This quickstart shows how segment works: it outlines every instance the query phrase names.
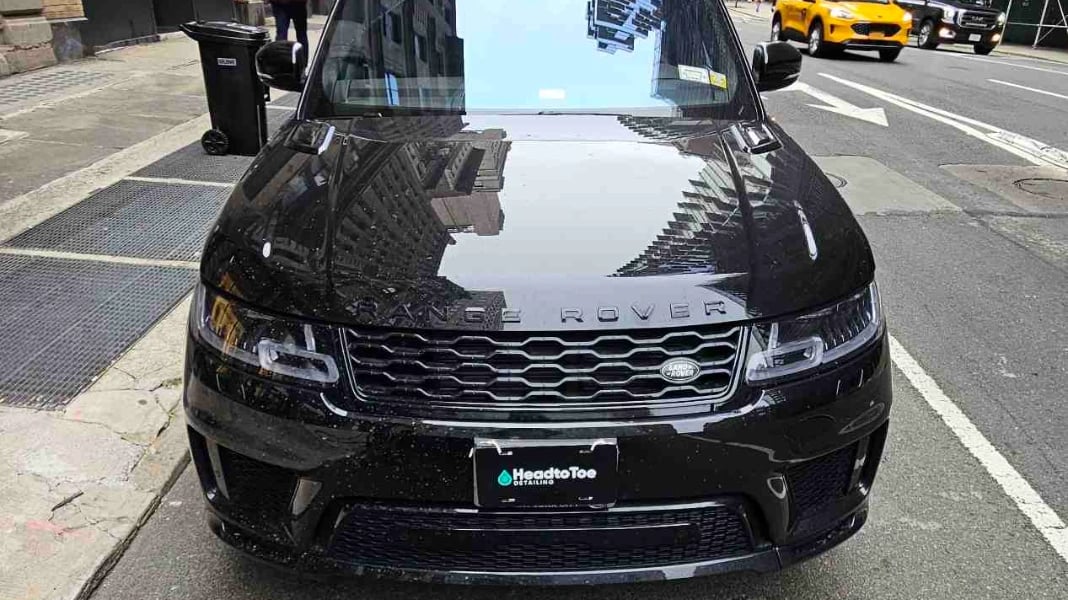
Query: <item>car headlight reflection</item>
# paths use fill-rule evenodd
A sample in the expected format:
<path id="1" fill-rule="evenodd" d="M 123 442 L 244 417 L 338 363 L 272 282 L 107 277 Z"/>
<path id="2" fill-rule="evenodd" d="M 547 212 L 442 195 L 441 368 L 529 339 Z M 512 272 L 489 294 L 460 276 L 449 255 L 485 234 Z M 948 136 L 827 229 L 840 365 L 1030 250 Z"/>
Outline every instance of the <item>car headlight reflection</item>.
<path id="1" fill-rule="evenodd" d="M 338 382 L 339 374 L 336 360 L 327 352 L 335 346 L 335 334 L 327 328 L 264 314 L 213 292 L 200 285 L 195 292 L 191 320 L 191 326 L 195 336 L 219 352 L 227 359 L 247 368 L 255 369 L 268 376 L 278 376 L 323 384 L 332 384 Z"/>
<path id="2" fill-rule="evenodd" d="M 883 324 L 882 313 L 877 285 L 873 283 L 861 292 L 831 307 L 795 318 L 756 326 L 753 333 L 754 341 L 760 350 L 751 355 L 746 367 L 746 378 L 749 383 L 759 383 L 797 374 L 846 357 L 866 345 L 878 336 Z"/>

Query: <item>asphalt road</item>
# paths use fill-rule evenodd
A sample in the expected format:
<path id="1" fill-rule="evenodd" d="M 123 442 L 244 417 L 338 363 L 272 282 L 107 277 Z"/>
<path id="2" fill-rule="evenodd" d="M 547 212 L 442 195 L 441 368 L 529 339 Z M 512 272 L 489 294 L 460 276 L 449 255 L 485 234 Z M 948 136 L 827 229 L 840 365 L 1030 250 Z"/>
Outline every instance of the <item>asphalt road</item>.
<path id="1" fill-rule="evenodd" d="M 989 442 L 1060 517 L 1068 517 L 1068 494 L 1061 483 L 1068 477 L 1068 337 L 1068 171 L 1036 166 L 1033 141 L 1068 150 L 1068 66 L 1020 58 L 976 57 L 965 50 L 928 52 L 910 48 L 892 65 L 859 53 L 832 60 L 805 58 L 802 83 L 837 100 L 838 113 L 811 106 L 828 103 L 798 88 L 767 94 L 769 112 L 830 172 L 844 180 L 843 193 L 853 205 L 876 250 L 880 281 L 893 334 Z M 187 471 L 93 597 L 99 600 L 163 598 L 471 598 L 836 598 L 1068 598 L 1068 567 L 1052 546 L 902 374 L 896 372 L 893 426 L 868 525 L 855 539 L 819 558 L 772 576 L 745 575 L 660 584 L 558 589 L 455 588 L 373 581 L 303 581 L 249 561 L 216 543 L 203 525 L 202 502 L 193 476 Z M 748 19 L 738 26 L 747 45 L 765 38 L 767 23 Z M 841 113 L 873 115 L 856 109 L 883 108 L 887 126 Z"/>

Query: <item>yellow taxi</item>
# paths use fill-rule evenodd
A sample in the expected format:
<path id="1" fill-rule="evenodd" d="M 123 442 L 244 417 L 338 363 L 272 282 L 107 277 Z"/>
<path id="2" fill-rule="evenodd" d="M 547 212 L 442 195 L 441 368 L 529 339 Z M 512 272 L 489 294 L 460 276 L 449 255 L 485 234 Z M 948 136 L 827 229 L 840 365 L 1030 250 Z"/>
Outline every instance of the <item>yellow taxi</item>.
<path id="1" fill-rule="evenodd" d="M 792 40 L 806 43 L 812 56 L 825 57 L 843 49 L 878 51 L 880 60 L 887 62 L 894 61 L 907 43 L 912 18 L 910 13 L 891 0 L 854 0 L 846 1 L 824 0 L 777 0 L 773 14 L 771 39 L 779 41 Z"/>

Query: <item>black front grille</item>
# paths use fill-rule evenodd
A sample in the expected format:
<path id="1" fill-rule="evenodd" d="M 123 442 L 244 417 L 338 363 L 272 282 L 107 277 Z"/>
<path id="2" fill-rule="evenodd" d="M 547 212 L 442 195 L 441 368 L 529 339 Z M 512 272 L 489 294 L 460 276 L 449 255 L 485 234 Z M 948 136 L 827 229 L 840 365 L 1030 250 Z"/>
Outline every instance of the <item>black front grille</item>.
<path id="1" fill-rule="evenodd" d="M 817 512 L 845 494 L 852 474 L 857 447 L 853 445 L 821 457 L 794 465 L 787 469 L 787 482 L 794 510 L 799 519 Z"/>
<path id="2" fill-rule="evenodd" d="M 746 554 L 753 550 L 745 519 L 732 508 L 718 505 L 671 510 L 552 513 L 513 513 L 437 511 L 379 505 L 357 505 L 342 520 L 329 547 L 329 556 L 336 561 L 358 565 L 444 571 L 516 572 L 577 571 L 647 567 L 698 562 Z"/>
<path id="3" fill-rule="evenodd" d="M 900 26 L 896 24 L 878 23 L 856 23 L 851 26 L 854 32 L 863 35 L 870 35 L 873 33 L 879 33 L 888 36 L 896 35 L 900 30 Z"/>
<path id="4" fill-rule="evenodd" d="M 737 365 L 743 327 L 705 328 L 686 330 L 657 330 L 614 332 L 569 332 L 547 335 L 500 332 L 471 334 L 454 332 L 394 332 L 346 331 L 346 346 L 356 393 L 361 400 L 419 407 L 495 409 L 514 411 L 609 410 L 706 402 L 723 397 L 729 392 Z M 690 383 L 671 383 L 660 374 L 661 367 L 672 358 L 688 358 L 700 364 L 700 375 Z"/>
<path id="5" fill-rule="evenodd" d="M 969 11 L 965 11 L 959 17 L 961 26 L 965 28 L 980 29 L 992 29 L 997 23 L 997 15 L 993 14 Z"/>

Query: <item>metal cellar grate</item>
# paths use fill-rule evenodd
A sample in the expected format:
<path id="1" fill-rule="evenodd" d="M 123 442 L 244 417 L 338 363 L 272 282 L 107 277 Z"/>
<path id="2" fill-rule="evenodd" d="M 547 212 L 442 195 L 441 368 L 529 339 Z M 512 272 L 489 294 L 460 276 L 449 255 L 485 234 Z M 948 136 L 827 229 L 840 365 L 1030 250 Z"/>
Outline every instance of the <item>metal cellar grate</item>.
<path id="1" fill-rule="evenodd" d="M 78 253 L 192 261 L 199 257 L 206 236 L 230 192 L 226 188 L 176 184 L 161 184 L 127 180 L 115 184 L 7 242 L 4 246 L 55 250 Z"/>
<path id="2" fill-rule="evenodd" d="M 68 88 L 82 86 L 102 85 L 114 79 L 112 74 L 78 70 L 50 68 L 42 71 L 21 75 L 17 75 L 0 84 L 0 105 L 21 103 L 35 100 L 51 96 Z"/>
<path id="3" fill-rule="evenodd" d="M 199 141 L 171 154 L 135 173 L 134 176 L 179 179 L 209 182 L 228 183 L 237 182 L 252 162 L 252 157 L 238 156 L 214 156 L 206 154 Z"/>
<path id="4" fill-rule="evenodd" d="M 0 255 L 0 306 L 5 307 L 0 317 L 0 337 L 5 343 L 0 346 L 0 404 L 47 409 L 62 408 L 184 296 L 195 282 L 196 272 L 191 270 L 45 258 Z"/>

